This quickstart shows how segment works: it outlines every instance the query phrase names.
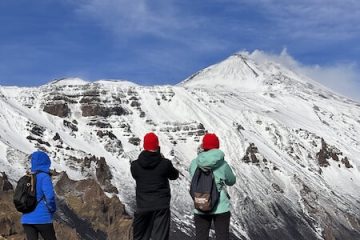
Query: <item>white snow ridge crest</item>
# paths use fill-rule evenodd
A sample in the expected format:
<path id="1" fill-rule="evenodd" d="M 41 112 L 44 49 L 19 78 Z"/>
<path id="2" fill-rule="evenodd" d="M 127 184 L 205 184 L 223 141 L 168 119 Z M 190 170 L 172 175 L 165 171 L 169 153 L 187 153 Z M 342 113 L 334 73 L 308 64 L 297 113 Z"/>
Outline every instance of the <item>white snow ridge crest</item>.
<path id="1" fill-rule="evenodd" d="M 174 239 L 193 239 L 192 204 L 188 191 L 190 179 L 187 170 L 206 131 L 219 135 L 221 148 L 237 177 L 236 186 L 228 188 L 232 204 L 232 239 L 360 239 L 360 139 L 360 104 L 332 92 L 311 80 L 292 71 L 279 64 L 259 58 L 256 54 L 238 53 L 219 63 L 200 71 L 176 86 L 164 86 L 144 87 L 124 81 L 109 81 L 87 82 L 80 79 L 65 79 L 37 88 L 1 87 L 0 102 L 0 166 L 13 184 L 24 172 L 27 154 L 38 148 L 45 150 L 51 155 L 53 166 L 57 171 L 66 171 L 71 179 L 78 180 L 92 177 L 98 173 L 92 163 L 84 163 L 88 156 L 104 157 L 111 173 L 109 179 L 100 183 L 108 195 L 116 194 L 131 214 L 134 210 L 135 186 L 129 171 L 129 161 L 135 159 L 141 150 L 141 139 L 146 132 L 153 131 L 158 134 L 163 154 L 170 159 L 183 175 L 172 183 L 172 218 L 174 225 Z"/>

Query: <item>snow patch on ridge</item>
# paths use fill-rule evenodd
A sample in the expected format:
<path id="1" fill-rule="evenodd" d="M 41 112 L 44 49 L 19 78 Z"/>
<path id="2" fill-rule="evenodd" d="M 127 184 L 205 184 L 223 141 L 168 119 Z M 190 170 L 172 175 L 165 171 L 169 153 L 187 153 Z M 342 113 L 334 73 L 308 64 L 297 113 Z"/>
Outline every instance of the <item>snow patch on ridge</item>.
<path id="1" fill-rule="evenodd" d="M 68 86 L 85 85 L 91 83 L 87 81 L 80 78 L 74 77 L 76 78 L 68 78 L 58 79 L 53 81 L 49 83 L 49 85 L 64 86 Z"/>

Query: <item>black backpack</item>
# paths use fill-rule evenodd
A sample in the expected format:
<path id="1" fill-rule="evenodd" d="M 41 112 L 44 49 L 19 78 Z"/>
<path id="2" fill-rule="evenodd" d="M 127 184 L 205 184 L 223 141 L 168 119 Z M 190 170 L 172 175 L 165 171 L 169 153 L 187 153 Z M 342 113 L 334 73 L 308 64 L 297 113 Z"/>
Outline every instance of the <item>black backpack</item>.
<path id="1" fill-rule="evenodd" d="M 218 202 L 220 197 L 220 193 L 217 188 L 214 175 L 212 169 L 202 169 L 198 167 L 195 172 L 192 178 L 190 188 L 190 194 L 194 202 L 195 208 L 200 211 L 205 213 L 207 212 L 211 212 Z"/>
<path id="2" fill-rule="evenodd" d="M 38 203 L 36 196 L 36 174 L 38 173 L 29 173 L 20 178 L 15 189 L 14 195 L 13 198 L 13 202 L 17 211 L 24 213 L 28 213 L 34 211 Z"/>

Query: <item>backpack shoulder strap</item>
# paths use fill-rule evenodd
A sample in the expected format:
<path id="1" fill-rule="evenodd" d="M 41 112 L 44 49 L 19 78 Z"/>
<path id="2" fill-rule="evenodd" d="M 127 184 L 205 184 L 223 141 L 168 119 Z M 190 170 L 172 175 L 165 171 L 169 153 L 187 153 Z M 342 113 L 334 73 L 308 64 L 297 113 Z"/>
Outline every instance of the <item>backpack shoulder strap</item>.
<path id="1" fill-rule="evenodd" d="M 40 173 L 44 173 L 50 176 L 51 176 L 51 173 L 49 172 L 44 171 L 40 170 L 38 170 L 33 173 L 36 175 Z"/>
<path id="2" fill-rule="evenodd" d="M 36 172 L 31 175 L 37 176 L 37 174 L 42 173 L 44 173 L 50 176 L 51 176 L 51 173 L 45 171 L 39 170 L 36 171 Z M 43 200 L 47 201 L 46 200 L 45 195 L 44 193 L 41 198 L 38 200 L 36 204 L 38 204 Z M 36 183 L 36 176 L 35 178 L 35 185 Z"/>

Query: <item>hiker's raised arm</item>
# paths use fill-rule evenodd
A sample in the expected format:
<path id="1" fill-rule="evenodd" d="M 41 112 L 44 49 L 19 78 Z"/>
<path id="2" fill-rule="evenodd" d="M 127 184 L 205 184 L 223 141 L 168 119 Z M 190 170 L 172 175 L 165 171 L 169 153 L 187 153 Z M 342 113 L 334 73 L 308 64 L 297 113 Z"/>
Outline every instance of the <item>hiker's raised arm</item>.
<path id="1" fill-rule="evenodd" d="M 168 178 L 171 180 L 176 180 L 179 176 L 179 171 L 175 168 L 171 162 L 172 161 L 167 160 L 169 161 L 169 171 Z"/>

